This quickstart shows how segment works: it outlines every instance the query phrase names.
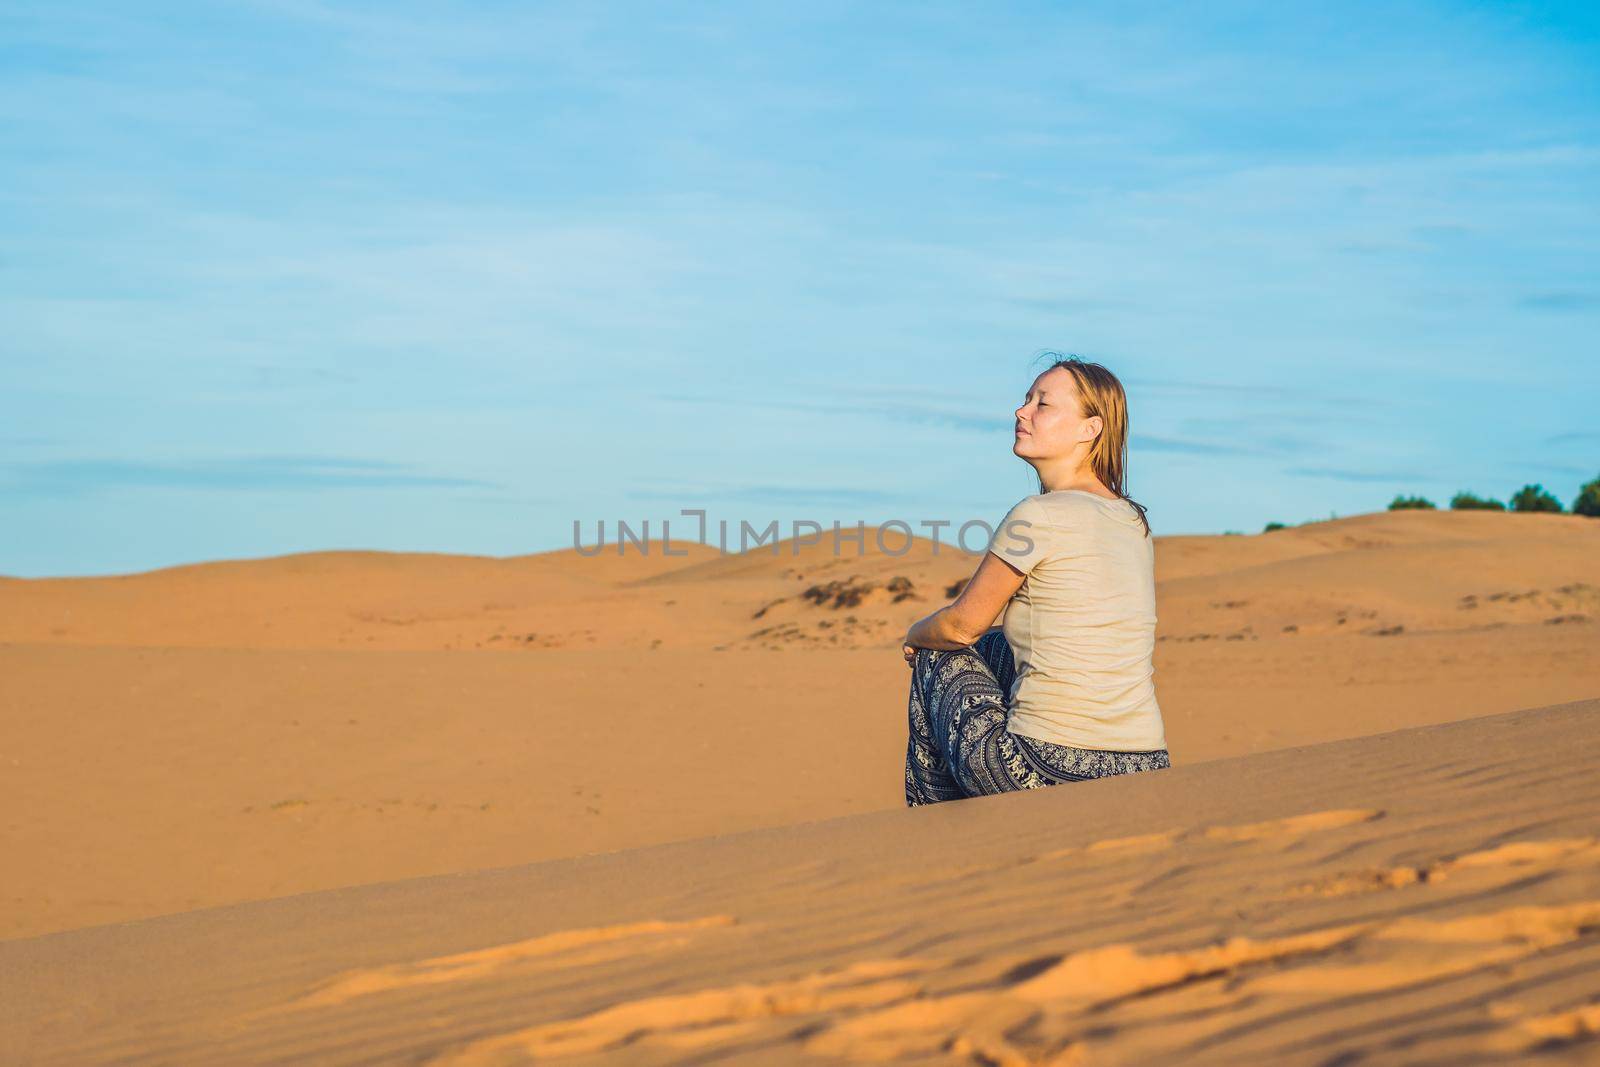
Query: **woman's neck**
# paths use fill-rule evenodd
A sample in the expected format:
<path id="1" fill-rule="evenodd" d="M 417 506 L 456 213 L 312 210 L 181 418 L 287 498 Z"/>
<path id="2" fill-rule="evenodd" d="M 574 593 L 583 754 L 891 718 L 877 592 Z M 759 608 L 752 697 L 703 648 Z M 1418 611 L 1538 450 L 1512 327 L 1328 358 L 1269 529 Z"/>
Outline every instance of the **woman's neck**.
<path id="1" fill-rule="evenodd" d="M 1058 482 L 1047 479 L 1041 479 L 1042 490 L 1046 493 L 1050 492 L 1070 490 L 1084 491 L 1116 499 L 1117 495 L 1093 476 L 1076 475 L 1069 478 L 1063 478 Z"/>

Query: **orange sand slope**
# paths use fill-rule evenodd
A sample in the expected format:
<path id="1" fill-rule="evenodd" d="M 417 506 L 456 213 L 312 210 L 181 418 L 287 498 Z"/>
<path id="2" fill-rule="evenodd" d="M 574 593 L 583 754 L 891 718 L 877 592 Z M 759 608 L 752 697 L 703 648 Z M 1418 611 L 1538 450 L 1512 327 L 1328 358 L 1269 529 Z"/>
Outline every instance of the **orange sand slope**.
<path id="1" fill-rule="evenodd" d="M 910 622 L 946 602 L 976 561 L 921 541 L 905 556 L 832 554 L 828 547 L 724 556 L 692 543 L 681 557 L 554 552 L 506 559 L 345 551 L 193 565 L 116 578 L 0 581 L 0 792 L 11 815 L 0 823 L 7 873 L 0 891 L 0 939 L 324 889 L 524 863 L 901 807 L 907 675 L 897 642 Z M 1600 521 L 1567 515 L 1379 512 L 1252 536 L 1158 537 L 1156 683 L 1175 765 L 1600 696 Z"/>
<path id="2" fill-rule="evenodd" d="M 880 552 L 869 526 L 863 555 L 847 542 L 836 556 L 831 540 L 798 549 L 793 541 L 728 556 L 698 543 L 673 543 L 681 557 L 609 546 L 592 558 L 570 549 L 508 558 L 346 551 L 194 564 L 117 577 L 27 580 L 0 578 L 0 642 L 185 647 L 411 649 L 478 649 L 529 653 L 561 648 L 895 648 L 909 623 L 951 599 L 979 558 L 919 537 L 896 556 Z M 1458 633 L 1518 625 L 1580 625 L 1600 619 L 1600 520 L 1557 514 L 1400 511 L 1359 515 L 1250 536 L 1161 536 L 1156 539 L 1159 639 L 1169 643 L 1247 641 L 1286 636 Z M 898 553 L 906 539 L 889 530 L 884 546 Z"/>
<path id="3" fill-rule="evenodd" d="M 1541 1052 L 1570 1063 L 1600 1055 L 1600 701 L 1589 700 L 1080 784 L 502 869 L 311 894 L 0 943 L 0 1058 L 8 1062 L 261 1062 L 487 1064 L 558 1062 L 833 1064 L 895 1062 L 1006 1064 L 1503 1062 Z"/>

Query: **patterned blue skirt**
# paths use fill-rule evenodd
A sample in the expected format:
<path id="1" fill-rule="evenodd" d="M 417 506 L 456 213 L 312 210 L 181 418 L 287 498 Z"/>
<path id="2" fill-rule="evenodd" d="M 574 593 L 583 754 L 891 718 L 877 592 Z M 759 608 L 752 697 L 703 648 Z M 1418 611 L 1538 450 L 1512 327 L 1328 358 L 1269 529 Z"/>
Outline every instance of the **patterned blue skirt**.
<path id="1" fill-rule="evenodd" d="M 1078 748 L 1009 733 L 1006 700 L 1015 672 L 1013 653 L 1001 630 L 991 630 L 972 646 L 954 650 L 917 649 L 913 665 L 909 704 L 909 735 L 905 771 L 905 793 L 908 806 L 1042 787 L 1106 776 L 1167 768 L 1171 765 L 1167 749 L 1131 752 Z"/>

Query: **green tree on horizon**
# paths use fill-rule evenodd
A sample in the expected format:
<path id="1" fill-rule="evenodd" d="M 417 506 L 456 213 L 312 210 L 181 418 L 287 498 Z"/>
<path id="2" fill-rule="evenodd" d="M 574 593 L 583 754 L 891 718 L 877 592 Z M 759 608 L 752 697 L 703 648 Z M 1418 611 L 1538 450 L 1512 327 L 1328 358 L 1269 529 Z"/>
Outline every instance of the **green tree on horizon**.
<path id="1" fill-rule="evenodd" d="M 1455 494 L 1449 505 L 1452 510 L 1506 510 L 1506 505 L 1495 498 L 1481 498 L 1470 491 L 1463 490 Z"/>
<path id="2" fill-rule="evenodd" d="M 1423 509 L 1436 510 L 1435 504 L 1421 496 L 1409 497 L 1398 494 L 1388 506 L 1388 510 L 1415 509 Z"/>
<path id="3" fill-rule="evenodd" d="M 1589 517 L 1600 517 L 1600 476 L 1581 486 L 1572 506 L 1572 513 Z"/>
<path id="4" fill-rule="evenodd" d="M 1511 496 L 1510 509 L 1517 512 L 1547 512 L 1560 513 L 1564 510 L 1559 500 L 1543 488 L 1541 484 L 1534 483 L 1526 485 Z"/>

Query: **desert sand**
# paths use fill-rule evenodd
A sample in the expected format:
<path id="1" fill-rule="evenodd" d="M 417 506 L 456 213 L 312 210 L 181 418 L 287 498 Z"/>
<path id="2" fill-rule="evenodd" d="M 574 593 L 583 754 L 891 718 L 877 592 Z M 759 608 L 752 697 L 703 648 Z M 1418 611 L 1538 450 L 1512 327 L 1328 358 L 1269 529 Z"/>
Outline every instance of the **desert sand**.
<path id="1" fill-rule="evenodd" d="M 1600 1030 L 1600 760 L 1599 701 L 1591 700 L 1058 787 L 525 865 L 293 896 L 0 943 L 0 1053 L 14 1063 L 404 1063 L 464 1065 L 552 1062 L 847 1064 L 1413 1063 L 1594 1062 Z"/>
<path id="2" fill-rule="evenodd" d="M 1596 1055 L 1600 1021 L 1600 806 L 1593 774 L 1600 692 L 1600 522 L 1571 515 L 1398 511 L 1339 518 L 1260 535 L 1159 537 L 1157 678 L 1173 769 L 907 811 L 901 785 L 908 673 L 898 646 L 907 624 L 948 601 L 977 558 L 919 540 L 903 555 L 815 547 L 729 555 L 683 543 L 685 556 L 547 553 L 505 559 L 344 551 L 198 564 L 115 578 L 0 580 L 0 769 L 7 803 L 0 1051 L 7 1062 L 435 1061 L 860 1062 L 906 1054 L 935 1062 L 1118 1063 L 1174 1052 L 1185 1061 L 1471 1062 L 1473 1057 Z"/>

